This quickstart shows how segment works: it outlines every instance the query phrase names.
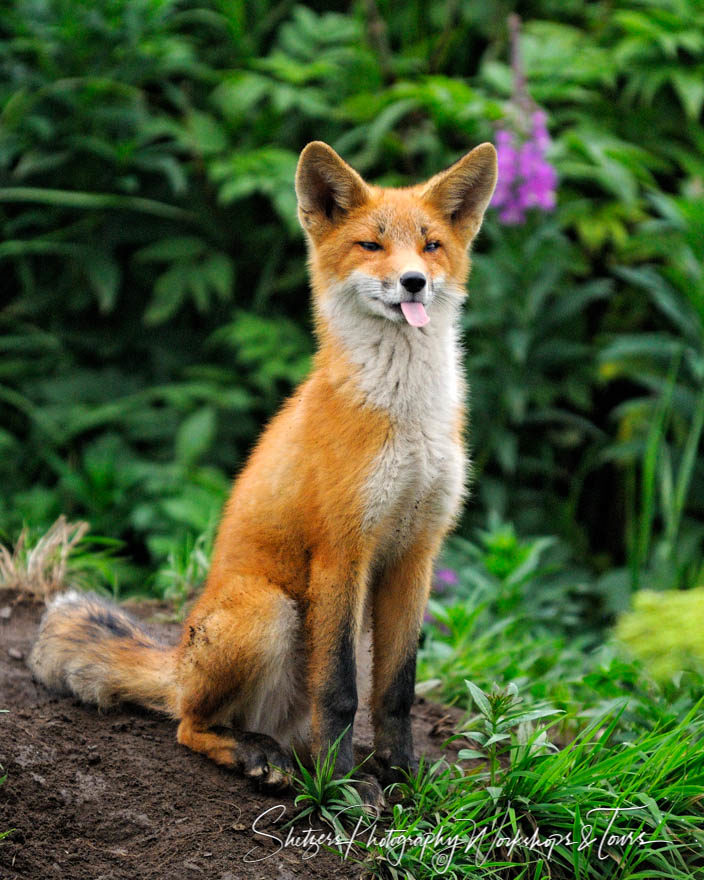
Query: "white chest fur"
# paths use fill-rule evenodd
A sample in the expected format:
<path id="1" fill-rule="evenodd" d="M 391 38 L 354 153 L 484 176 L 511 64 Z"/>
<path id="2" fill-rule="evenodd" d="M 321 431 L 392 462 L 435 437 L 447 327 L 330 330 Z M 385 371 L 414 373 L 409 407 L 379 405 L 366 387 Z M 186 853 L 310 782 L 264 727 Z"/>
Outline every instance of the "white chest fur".
<path id="1" fill-rule="evenodd" d="M 382 558 L 404 551 L 421 529 L 433 530 L 446 527 L 456 513 L 464 491 L 466 457 L 457 437 L 456 424 L 462 403 L 463 385 L 454 308 L 433 313 L 430 324 L 421 329 L 369 316 L 358 316 L 356 321 L 338 327 L 349 355 L 358 368 L 358 381 L 368 403 L 389 413 L 391 430 L 373 465 L 364 489 L 365 509 L 362 527 L 365 532 L 373 531 L 383 522 L 383 545 L 378 548 Z"/>

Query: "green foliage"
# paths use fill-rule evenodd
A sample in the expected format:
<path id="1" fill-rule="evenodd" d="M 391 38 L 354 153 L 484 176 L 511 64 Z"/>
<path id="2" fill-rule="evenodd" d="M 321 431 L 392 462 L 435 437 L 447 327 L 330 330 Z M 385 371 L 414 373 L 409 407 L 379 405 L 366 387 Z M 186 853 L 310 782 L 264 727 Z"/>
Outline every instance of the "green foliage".
<path id="1" fill-rule="evenodd" d="M 572 607 L 567 598 L 577 581 L 556 539 L 520 539 L 510 527 L 495 521 L 472 543 L 456 538 L 446 550 L 445 561 L 457 575 L 458 583 L 449 588 L 447 573 L 437 572 L 438 599 L 434 602 L 419 656 L 421 690 L 430 682 L 439 698 L 452 699 L 470 713 L 461 730 L 470 742 L 457 753 L 463 769 L 440 762 L 398 787 L 405 800 L 393 810 L 396 847 L 368 847 L 371 870 L 381 877 L 433 877 L 438 865 L 458 876 L 505 877 L 608 878 L 614 876 L 609 860 L 599 858 L 596 848 L 611 823 L 612 844 L 602 850 L 618 861 L 619 877 L 662 876 L 693 880 L 701 866 L 701 809 L 697 791 L 704 768 L 704 744 L 701 714 L 704 685 L 702 674 L 701 590 L 636 594 L 636 610 L 620 620 L 614 640 L 600 646 L 559 618 Z M 582 596 L 591 604 L 603 588 L 598 579 L 583 576 Z M 587 824 L 596 843 L 580 847 Z M 625 655 L 623 644 L 645 664 Z"/>
<path id="2" fill-rule="evenodd" d="M 418 657 L 418 691 L 454 703 L 468 711 L 479 709 L 472 726 L 490 737 L 495 733 L 508 734 L 522 726 L 512 722 L 524 712 L 555 707 L 552 738 L 571 739 L 589 719 L 618 705 L 621 709 L 617 737 L 627 741 L 646 729 L 673 722 L 703 697 L 704 689 L 696 644 L 700 626 L 688 609 L 693 609 L 698 591 L 656 593 L 643 601 L 649 608 L 622 617 L 613 637 L 604 642 L 603 616 L 615 609 L 609 581 L 574 566 L 561 543 L 553 538 L 519 539 L 511 527 L 495 521 L 472 542 L 457 538 L 449 543 L 443 559 L 457 575 L 457 583 L 449 587 L 439 573 Z M 649 638 L 657 616 L 651 610 L 655 602 L 663 609 L 662 628 L 657 638 Z M 497 704 L 489 713 L 480 692 L 488 694 L 488 705 Z M 486 727 L 500 723 L 509 729 L 491 731 Z M 636 609 L 641 609 L 641 592 L 635 592 Z M 514 749 L 514 740 L 505 736 L 501 741 Z M 524 745 L 531 732 L 525 728 L 521 733 Z M 623 645 L 639 660 L 628 659 Z M 631 603 L 629 587 L 624 607 Z M 660 674 L 659 667 L 667 668 L 668 675 Z M 498 746 L 493 760 L 501 755 Z"/>
<path id="3" fill-rule="evenodd" d="M 458 538 L 450 540 L 443 559 L 457 574 L 460 583 L 430 599 L 428 620 L 418 660 L 418 679 L 421 692 L 440 692 L 444 700 L 457 701 L 468 708 L 466 678 L 479 688 L 490 689 L 494 681 L 503 687 L 517 687 L 520 694 L 538 700 L 547 698 L 562 706 L 582 680 L 586 657 L 599 643 L 602 603 L 597 580 L 570 560 L 566 547 L 554 538 L 519 539 L 511 526 L 493 520 L 486 529 L 479 532 L 477 543 Z"/>
<path id="4" fill-rule="evenodd" d="M 182 610 L 185 602 L 190 598 L 204 585 L 210 565 L 213 545 L 215 518 L 210 527 L 193 539 L 191 531 L 186 533 L 179 544 L 171 537 L 163 537 L 161 545 L 155 542 L 153 549 L 156 556 L 166 558 L 154 576 L 151 589 L 166 600 L 173 601 L 178 609 Z"/>
<path id="5" fill-rule="evenodd" d="M 496 772 L 500 785 L 478 785 L 491 771 L 482 763 L 464 771 L 443 761 L 421 766 L 418 773 L 388 791 L 401 797 L 380 829 L 376 818 L 360 816 L 355 830 L 354 849 L 369 876 L 384 878 L 424 878 L 474 876 L 485 878 L 554 878 L 558 880 L 657 877 L 690 880 L 699 874 L 702 843 L 700 792 L 704 777 L 704 730 L 699 703 L 670 723 L 663 718 L 654 730 L 638 730 L 629 742 L 619 740 L 622 712 L 618 707 L 597 713 L 573 740 L 560 749 L 549 748 L 534 733 L 526 737 L 525 728 L 541 710 L 520 712 L 513 692 L 491 695 L 476 693 L 482 716 L 492 729 L 506 713 L 518 723 L 505 726 L 510 747 Z M 338 829 L 344 852 L 346 839 L 344 829 Z M 463 758 L 475 758 L 475 750 L 467 750 Z"/>
<path id="6" fill-rule="evenodd" d="M 121 548 L 120 541 L 94 536 L 85 537 L 89 526 L 86 522 L 70 523 L 62 516 L 43 534 L 34 529 L 24 528 L 12 549 L 0 543 L 0 588 L 15 590 L 24 594 L 46 599 L 54 593 L 71 588 L 108 590 L 117 596 L 120 582 L 126 572 L 125 562 L 117 555 Z"/>
<path id="7" fill-rule="evenodd" d="M 575 522 L 573 509 L 587 473 L 587 466 L 578 464 L 576 476 L 567 472 L 588 445 L 599 448 L 603 434 L 589 416 L 593 409 L 594 367 L 588 329 L 588 309 L 608 296 L 611 288 L 608 279 L 578 279 L 582 254 L 555 222 L 533 219 L 528 236 L 525 229 L 503 229 L 490 220 L 486 226 L 487 252 L 476 255 L 470 285 L 470 303 L 464 315 L 468 373 L 471 391 L 472 444 L 478 473 L 476 491 L 485 508 L 506 515 L 510 507 L 522 530 L 552 529 L 559 519 Z M 572 482 L 572 490 L 565 496 L 562 487 Z M 547 510 L 546 499 L 553 499 Z"/>

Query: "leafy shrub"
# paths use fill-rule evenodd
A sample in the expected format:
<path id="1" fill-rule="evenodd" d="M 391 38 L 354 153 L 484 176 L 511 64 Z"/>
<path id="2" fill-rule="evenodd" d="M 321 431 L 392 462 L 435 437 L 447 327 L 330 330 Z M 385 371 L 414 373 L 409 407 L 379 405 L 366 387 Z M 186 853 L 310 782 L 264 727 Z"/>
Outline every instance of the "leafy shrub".
<path id="1" fill-rule="evenodd" d="M 363 3 L 345 12 L 321 11 L 321 4 L 225 3 L 220 0 L 116 0 L 100 5 L 62 0 L 13 0 L 0 10 L 0 259 L 7 305 L 0 311 L 0 529 L 16 533 L 25 521 L 44 529 L 61 514 L 88 519 L 96 532 L 122 539 L 136 567 L 147 569 L 209 526 L 262 424 L 304 373 L 312 347 L 303 248 L 295 217 L 292 179 L 297 153 L 311 136 L 328 140 L 371 180 L 393 184 L 413 182 L 437 171 L 501 125 L 513 89 L 505 15 L 519 5 Z M 704 25 L 697 0 L 624 0 L 586 4 L 539 0 L 519 7 L 525 19 L 521 44 L 528 91 L 546 111 L 559 185 L 555 216 L 507 229 L 491 214 L 477 246 L 465 320 L 477 489 L 463 526 L 466 534 L 491 511 L 511 517 L 523 533 L 555 533 L 570 543 L 576 555 L 605 569 L 631 555 L 628 492 L 637 492 L 648 422 L 667 383 L 673 352 L 683 352 L 665 444 L 672 459 L 701 392 L 701 206 Z M 697 461 L 683 519 L 702 519 L 702 473 Z M 594 501 L 602 488 L 609 493 L 608 509 Z"/>

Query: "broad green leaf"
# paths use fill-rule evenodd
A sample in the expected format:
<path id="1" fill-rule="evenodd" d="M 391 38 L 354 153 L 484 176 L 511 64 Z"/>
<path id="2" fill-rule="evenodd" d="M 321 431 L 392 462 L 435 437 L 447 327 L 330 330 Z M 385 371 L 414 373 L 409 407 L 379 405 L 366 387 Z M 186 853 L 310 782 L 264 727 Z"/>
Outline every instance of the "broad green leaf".
<path id="1" fill-rule="evenodd" d="M 492 718 L 492 710 L 489 701 L 483 691 L 472 682 L 465 679 L 465 683 L 470 692 L 471 696 L 477 707 L 485 718 Z"/>
<path id="2" fill-rule="evenodd" d="M 144 315 L 144 322 L 149 325 L 157 325 L 165 322 L 180 308 L 186 298 L 188 279 L 187 273 L 183 265 L 176 263 L 156 280 L 151 301 Z"/>
<path id="3" fill-rule="evenodd" d="M 212 445 L 216 430 L 216 415 L 213 407 L 206 406 L 195 412 L 186 419 L 179 428 L 175 440 L 175 453 L 177 460 L 191 467 Z"/>
<path id="4" fill-rule="evenodd" d="M 185 260 L 200 256 L 206 249 L 206 243 L 200 238 L 193 236 L 176 236 L 162 239 L 147 246 L 136 252 L 135 257 L 139 262 L 168 262 L 179 259 Z"/>
<path id="5" fill-rule="evenodd" d="M 91 285 L 97 296 L 101 312 L 106 313 L 111 312 L 115 305 L 120 283 L 120 267 L 116 260 L 109 254 L 96 251 L 91 251 L 86 254 L 84 265 Z"/>

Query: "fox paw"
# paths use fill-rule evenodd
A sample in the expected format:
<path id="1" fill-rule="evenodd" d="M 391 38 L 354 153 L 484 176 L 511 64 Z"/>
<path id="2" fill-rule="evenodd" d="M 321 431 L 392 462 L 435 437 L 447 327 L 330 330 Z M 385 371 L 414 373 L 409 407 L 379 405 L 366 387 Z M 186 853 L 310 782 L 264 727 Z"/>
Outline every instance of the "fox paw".
<path id="1" fill-rule="evenodd" d="M 372 815 L 377 816 L 386 808 L 387 804 L 382 787 L 376 776 L 369 774 L 359 774 L 352 783 L 352 787 L 356 790 L 360 797 L 365 811 Z"/>
<path id="2" fill-rule="evenodd" d="M 365 770 L 377 777 L 384 786 L 405 780 L 408 774 L 413 775 L 418 771 L 419 761 L 411 755 L 404 758 L 395 759 L 388 755 L 385 756 L 375 753 L 368 757 L 364 764 Z"/>
<path id="3" fill-rule="evenodd" d="M 261 787 L 279 791 L 290 786 L 294 772 L 294 767 L 290 758 L 274 739 L 263 734 L 245 733 L 237 736 L 237 764 L 243 775 L 257 783 Z"/>

